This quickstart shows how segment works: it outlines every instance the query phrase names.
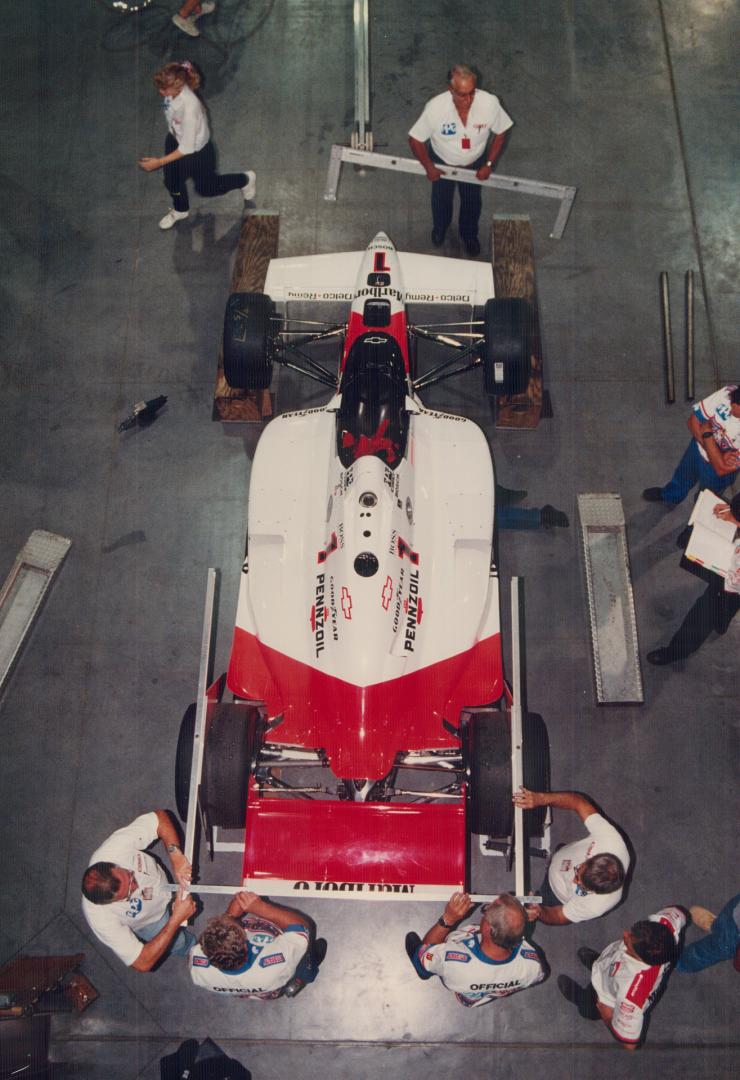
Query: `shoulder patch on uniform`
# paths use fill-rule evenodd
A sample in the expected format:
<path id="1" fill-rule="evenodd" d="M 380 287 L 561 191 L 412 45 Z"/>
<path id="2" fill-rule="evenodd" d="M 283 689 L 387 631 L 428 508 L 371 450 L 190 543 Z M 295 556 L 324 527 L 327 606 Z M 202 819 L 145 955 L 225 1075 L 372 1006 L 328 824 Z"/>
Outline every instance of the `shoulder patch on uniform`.
<path id="1" fill-rule="evenodd" d="M 210 967 L 210 962 L 207 957 L 203 956 L 196 956 L 198 955 L 192 957 L 192 965 L 200 967 Z"/>
<path id="2" fill-rule="evenodd" d="M 259 966 L 264 968 L 285 962 L 285 956 L 281 953 L 275 953 L 259 959 Z"/>
<path id="3" fill-rule="evenodd" d="M 447 960 L 467 963 L 471 959 L 469 954 L 461 951 L 454 951 L 450 950 L 445 952 L 445 956 L 444 959 Z"/>
<path id="4" fill-rule="evenodd" d="M 522 948 L 520 951 L 520 955 L 524 958 L 536 960 L 539 960 L 539 956 L 537 952 L 532 949 Z"/>

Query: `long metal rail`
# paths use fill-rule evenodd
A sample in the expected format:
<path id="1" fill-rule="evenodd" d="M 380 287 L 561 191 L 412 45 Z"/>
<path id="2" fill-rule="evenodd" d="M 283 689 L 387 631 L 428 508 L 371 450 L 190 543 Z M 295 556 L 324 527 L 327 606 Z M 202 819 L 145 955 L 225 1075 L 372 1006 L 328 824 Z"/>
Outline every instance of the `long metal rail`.
<path id="1" fill-rule="evenodd" d="M 355 80 L 355 127 L 351 136 L 351 145 L 355 148 L 370 151 L 374 148 L 370 121 L 369 50 L 369 0 L 354 0 L 353 9 L 354 60 Z"/>
<path id="2" fill-rule="evenodd" d="M 487 180 L 479 180 L 467 169 L 445 166 L 442 170 L 448 178 L 485 187 L 559 200 L 560 206 L 550 236 L 554 239 L 562 239 L 577 192 L 576 187 L 494 173 Z M 331 149 L 324 200 L 336 202 L 342 164 L 346 162 L 362 168 L 369 167 L 404 173 L 426 176 L 423 166 L 416 159 L 373 152 L 366 150 L 334 144 Z"/>

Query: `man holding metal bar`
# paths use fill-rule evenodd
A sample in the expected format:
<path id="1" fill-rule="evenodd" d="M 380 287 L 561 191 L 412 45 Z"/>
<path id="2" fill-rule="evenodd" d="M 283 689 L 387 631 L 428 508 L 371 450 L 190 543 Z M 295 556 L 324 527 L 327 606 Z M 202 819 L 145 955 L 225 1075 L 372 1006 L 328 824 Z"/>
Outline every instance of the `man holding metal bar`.
<path id="1" fill-rule="evenodd" d="M 544 980 L 549 972 L 539 952 L 523 937 L 527 919 L 524 908 L 513 896 L 502 894 L 483 907 L 480 923 L 456 928 L 472 908 L 468 893 L 456 892 L 450 898 L 441 917 L 427 932 L 423 941 L 413 931 L 406 936 L 405 949 L 417 974 L 422 980 L 438 975 L 446 988 L 455 993 L 458 1002 L 466 1007 L 477 1007 L 525 989 Z"/>
<path id="2" fill-rule="evenodd" d="M 190 886 L 191 866 L 181 849 L 179 835 L 167 810 L 156 810 L 139 816 L 131 823 L 113 833 L 94 853 L 82 881 L 82 907 L 85 918 L 95 935 L 127 965 L 140 972 L 151 971 L 167 954 L 187 956 L 196 939 L 181 924 L 196 913 L 196 903 L 187 892 Z M 158 839 L 166 846 L 173 873 L 182 891 L 175 899 L 170 910 L 169 906 L 172 896 L 164 870 L 146 849 Z"/>
<path id="3" fill-rule="evenodd" d="M 579 793 L 570 791 L 532 792 L 523 787 L 512 797 L 515 805 L 527 810 L 547 805 L 576 812 L 589 833 L 583 839 L 561 847 L 554 853 L 541 889 L 543 903 L 526 906 L 530 921 L 537 920 L 547 925 L 566 925 L 598 918 L 617 905 L 621 898 L 626 874 L 630 861 L 628 849 L 619 831 L 600 814 L 595 805 Z"/>
<path id="4" fill-rule="evenodd" d="M 494 95 L 477 89 L 477 75 L 468 65 L 457 64 L 448 72 L 448 89 L 430 100 L 409 132 L 409 144 L 413 154 L 424 168 L 432 186 L 431 198 L 433 219 L 432 242 L 435 247 L 441 247 L 452 219 L 455 181 L 445 179 L 444 165 L 474 170 L 477 180 L 488 179 L 503 149 L 509 129 L 514 123 Z M 474 257 L 480 254 L 478 227 L 481 211 L 481 190 L 478 185 L 459 182 L 460 202 L 459 231 L 467 253 Z"/>

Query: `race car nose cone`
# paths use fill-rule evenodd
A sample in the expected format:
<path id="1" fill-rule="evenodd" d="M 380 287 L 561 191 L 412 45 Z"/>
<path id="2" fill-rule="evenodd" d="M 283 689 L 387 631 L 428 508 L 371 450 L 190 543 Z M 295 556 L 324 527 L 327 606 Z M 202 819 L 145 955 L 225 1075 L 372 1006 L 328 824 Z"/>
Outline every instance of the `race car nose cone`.
<path id="1" fill-rule="evenodd" d="M 395 246 L 388 236 L 388 235 L 381 231 L 377 233 L 368 246 L 369 250 L 377 247 L 383 247 L 395 250 Z"/>

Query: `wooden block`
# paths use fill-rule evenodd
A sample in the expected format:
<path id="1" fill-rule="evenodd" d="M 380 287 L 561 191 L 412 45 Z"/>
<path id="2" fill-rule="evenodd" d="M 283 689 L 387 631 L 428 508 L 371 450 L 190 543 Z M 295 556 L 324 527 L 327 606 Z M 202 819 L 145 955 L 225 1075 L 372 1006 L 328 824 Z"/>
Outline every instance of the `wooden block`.
<path id="1" fill-rule="evenodd" d="M 279 215 L 273 213 L 255 212 L 245 216 L 240 232 L 231 284 L 231 292 L 263 292 L 269 261 L 278 255 Z M 252 391 L 234 389 L 227 384 L 223 371 L 222 358 L 220 351 L 214 398 L 213 418 L 226 422 L 259 422 L 273 415 L 273 399 L 268 390 Z"/>
<path id="2" fill-rule="evenodd" d="M 494 217 L 492 232 L 493 269 L 495 294 L 499 297 L 520 297 L 529 301 L 532 306 L 534 323 L 533 329 L 530 379 L 526 391 L 521 394 L 498 398 L 496 408 L 496 427 L 535 428 L 542 416 L 543 360 L 535 278 L 534 250 L 530 223 L 527 217 Z"/>

